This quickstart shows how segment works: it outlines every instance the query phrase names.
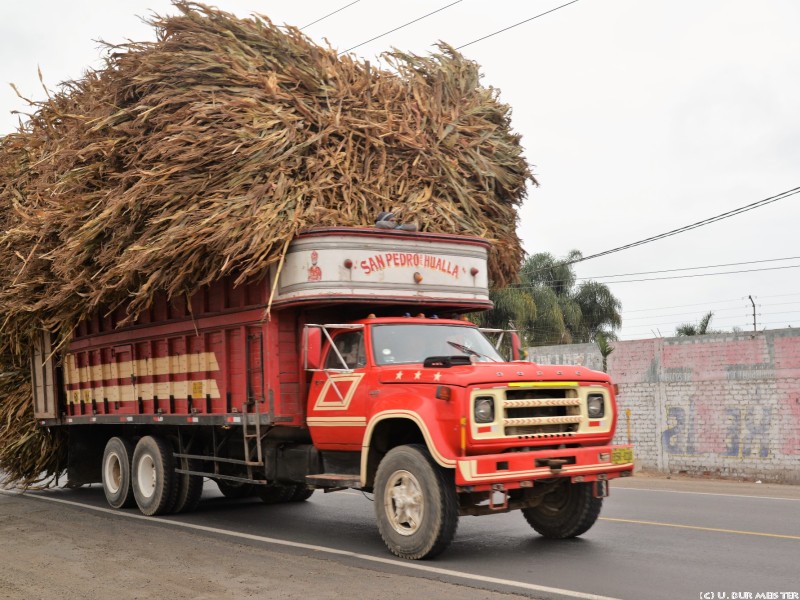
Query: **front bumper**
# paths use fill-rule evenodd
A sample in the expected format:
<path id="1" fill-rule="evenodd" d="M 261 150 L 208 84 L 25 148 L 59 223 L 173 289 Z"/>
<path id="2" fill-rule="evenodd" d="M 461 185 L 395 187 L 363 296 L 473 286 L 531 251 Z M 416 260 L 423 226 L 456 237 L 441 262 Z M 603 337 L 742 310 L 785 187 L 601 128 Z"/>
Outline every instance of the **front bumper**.
<path id="1" fill-rule="evenodd" d="M 463 491 L 478 491 L 492 489 L 498 484 L 503 484 L 504 489 L 512 489 L 532 486 L 535 480 L 559 478 L 570 478 L 573 482 L 603 480 L 632 475 L 634 466 L 633 461 L 633 447 L 629 445 L 621 446 L 604 445 L 581 448 L 574 448 L 540 451 L 515 452 L 458 458 L 456 466 L 456 485 L 467 489 Z"/>

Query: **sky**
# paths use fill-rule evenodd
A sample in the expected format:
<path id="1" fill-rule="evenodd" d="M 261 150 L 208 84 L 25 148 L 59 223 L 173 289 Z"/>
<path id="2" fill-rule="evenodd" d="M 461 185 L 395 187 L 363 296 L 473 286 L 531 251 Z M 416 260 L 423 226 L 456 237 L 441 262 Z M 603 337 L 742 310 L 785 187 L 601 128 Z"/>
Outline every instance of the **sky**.
<path id="1" fill-rule="evenodd" d="M 793 0 L 579 0 L 561 8 L 568 0 L 495 1 L 463 0 L 384 2 L 377 0 L 282 1 L 274 0 L 221 0 L 206 2 L 243 17 L 258 12 L 277 24 L 298 25 L 313 41 L 347 51 L 380 65 L 380 53 L 393 48 L 425 55 L 442 39 L 482 66 L 483 84 L 498 89 L 500 100 L 512 106 L 512 126 L 522 137 L 525 155 L 541 185 L 531 189 L 521 211 L 518 232 L 527 253 L 548 252 L 560 258 L 575 248 L 588 257 L 711 218 L 800 187 L 800 3 Z M 676 325 L 696 322 L 713 310 L 712 329 L 752 331 L 759 330 L 800 326 L 800 194 L 795 194 L 705 226 L 574 265 L 578 278 L 605 282 L 622 304 L 621 340 L 674 336 Z M 23 96 L 39 101 L 46 96 L 37 71 L 49 89 L 102 65 L 103 49 L 98 39 L 113 43 L 154 39 L 153 31 L 141 18 L 177 12 L 168 0 L 32 0 L 0 3 L 0 135 L 14 131 L 19 117 L 11 112 L 28 110 L 9 84 L 15 84 Z M 527 20 L 520 25 L 471 44 L 475 40 Z"/>

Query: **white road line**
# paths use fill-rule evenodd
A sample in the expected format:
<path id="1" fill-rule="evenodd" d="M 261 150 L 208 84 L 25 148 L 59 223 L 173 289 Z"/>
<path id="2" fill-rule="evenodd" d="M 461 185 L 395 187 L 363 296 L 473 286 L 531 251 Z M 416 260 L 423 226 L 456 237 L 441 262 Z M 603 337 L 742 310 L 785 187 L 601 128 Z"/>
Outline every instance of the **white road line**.
<path id="1" fill-rule="evenodd" d="M 653 492 L 663 492 L 681 494 L 687 494 L 730 497 L 756 499 L 779 500 L 800 501 L 800 498 L 773 497 L 769 496 L 762 496 L 742 494 L 717 493 L 674 490 L 626 487 L 613 487 L 612 491 L 615 492 L 627 490 Z"/>
<path id="2" fill-rule="evenodd" d="M 238 532 L 162 518 L 157 518 L 115 510 L 109 508 L 92 506 L 73 501 L 56 498 L 41 494 L 29 495 L 23 497 L 54 502 L 122 517 L 146 521 L 152 524 L 164 524 L 236 538 L 348 557 L 364 561 L 388 565 L 414 571 L 424 572 L 478 582 L 493 584 L 539 592 L 554 594 L 585 600 L 619 600 L 610 597 L 539 585 L 518 581 L 480 575 L 454 570 L 435 567 L 425 564 L 373 556 L 345 550 Z M 0 490 L 0 494 L 11 496 L 22 496 L 22 493 Z"/>

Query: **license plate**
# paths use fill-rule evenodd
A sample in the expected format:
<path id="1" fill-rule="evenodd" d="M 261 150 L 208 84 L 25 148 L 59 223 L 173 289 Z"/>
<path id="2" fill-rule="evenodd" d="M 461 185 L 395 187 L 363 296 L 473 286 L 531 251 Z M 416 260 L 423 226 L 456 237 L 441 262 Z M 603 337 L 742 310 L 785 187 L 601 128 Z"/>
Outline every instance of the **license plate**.
<path id="1" fill-rule="evenodd" d="M 612 464 L 627 464 L 633 462 L 633 450 L 630 448 L 613 448 L 612 451 Z"/>

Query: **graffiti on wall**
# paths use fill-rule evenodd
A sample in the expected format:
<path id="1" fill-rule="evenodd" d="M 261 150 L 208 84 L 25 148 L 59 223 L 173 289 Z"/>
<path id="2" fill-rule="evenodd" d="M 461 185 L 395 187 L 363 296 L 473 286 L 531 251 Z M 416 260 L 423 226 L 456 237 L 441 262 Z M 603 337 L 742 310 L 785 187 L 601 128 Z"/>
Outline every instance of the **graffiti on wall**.
<path id="1" fill-rule="evenodd" d="M 666 453 L 674 455 L 693 456 L 711 454 L 734 458 L 768 458 L 770 454 L 770 442 L 772 438 L 772 408 L 768 406 L 742 406 L 724 407 L 715 414 L 706 410 L 698 410 L 698 403 L 691 400 L 687 406 L 668 406 L 666 414 L 667 427 L 662 433 L 662 445 Z"/>

